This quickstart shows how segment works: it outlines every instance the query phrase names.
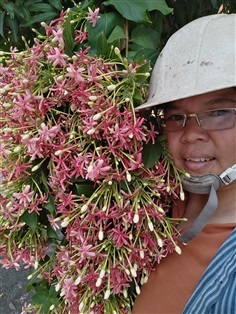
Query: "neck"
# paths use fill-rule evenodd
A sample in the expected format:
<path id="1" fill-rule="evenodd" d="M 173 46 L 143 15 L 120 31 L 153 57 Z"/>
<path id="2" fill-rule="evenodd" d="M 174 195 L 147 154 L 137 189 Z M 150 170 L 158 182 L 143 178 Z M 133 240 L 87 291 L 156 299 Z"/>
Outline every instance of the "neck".
<path id="1" fill-rule="evenodd" d="M 225 186 L 220 187 L 217 191 L 218 201 L 218 205 L 217 209 L 215 213 L 207 223 L 236 223 L 236 200 L 235 193 L 236 183 L 232 183 L 231 185 Z M 189 227 L 194 221 L 200 213 L 203 208 L 207 202 L 208 198 L 208 195 L 205 195 L 193 193 L 188 193 L 188 200 L 186 206 L 185 212 L 183 216 L 187 218 L 187 222 L 181 222 L 181 227 Z"/>

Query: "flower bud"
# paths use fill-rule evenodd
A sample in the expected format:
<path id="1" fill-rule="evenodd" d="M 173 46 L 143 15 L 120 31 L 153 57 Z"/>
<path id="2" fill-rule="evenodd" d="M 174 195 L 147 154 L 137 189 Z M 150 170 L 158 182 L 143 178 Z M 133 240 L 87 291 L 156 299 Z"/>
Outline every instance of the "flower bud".
<path id="1" fill-rule="evenodd" d="M 91 130 L 90 128 L 87 132 L 88 135 L 90 135 L 94 134 L 96 130 L 93 128 Z"/>
<path id="2" fill-rule="evenodd" d="M 110 294 L 110 290 L 108 290 L 110 289 L 106 290 L 104 297 L 105 300 L 109 298 Z"/>
<path id="3" fill-rule="evenodd" d="M 143 259 L 145 255 L 143 250 L 140 250 L 140 253 L 139 251 L 141 259 Z"/>
<path id="4" fill-rule="evenodd" d="M 104 234 L 102 230 L 100 230 L 98 234 L 98 237 L 100 241 L 102 241 L 104 237 Z"/>
<path id="5" fill-rule="evenodd" d="M 45 22 L 41 22 L 41 26 L 45 28 L 46 26 L 47 28 L 47 24 Z"/>
<path id="6" fill-rule="evenodd" d="M 127 171 L 126 173 L 126 177 L 128 182 L 131 182 L 132 178 L 130 173 Z"/>
<path id="7" fill-rule="evenodd" d="M 84 302 L 82 301 L 79 305 L 79 312 L 82 312 L 82 310 L 84 306 Z"/>
<path id="8" fill-rule="evenodd" d="M 123 289 L 123 294 L 126 299 L 128 296 L 128 294 L 127 289 Z"/>
<path id="9" fill-rule="evenodd" d="M 55 291 L 58 292 L 61 288 L 61 287 L 60 283 L 56 283 L 58 284 L 55 286 Z"/>
<path id="10" fill-rule="evenodd" d="M 39 265 L 38 261 L 35 261 L 34 265 L 35 271 L 37 269 Z"/>
<path id="11" fill-rule="evenodd" d="M 131 268 L 130 273 L 131 271 L 131 275 L 134 277 L 137 277 L 137 274 L 135 269 L 133 268 Z"/>
<path id="12" fill-rule="evenodd" d="M 98 113 L 94 115 L 93 118 L 94 121 L 97 121 L 101 119 L 102 115 L 101 113 Z"/>
<path id="13" fill-rule="evenodd" d="M 55 152 L 55 156 L 58 156 L 62 154 L 62 150 L 58 150 Z"/>
<path id="14" fill-rule="evenodd" d="M 133 222 L 136 223 L 140 222 L 139 221 L 139 215 L 136 213 L 133 218 Z"/>
<path id="15" fill-rule="evenodd" d="M 63 228 L 67 227 L 69 223 L 69 219 L 67 218 L 66 218 L 62 221 L 61 226 Z"/>
<path id="16" fill-rule="evenodd" d="M 110 91 L 114 91 L 116 89 L 116 85 L 112 84 L 108 86 L 107 85 L 107 89 Z"/>
<path id="17" fill-rule="evenodd" d="M 176 245 L 175 247 L 175 251 L 179 254 L 181 254 L 181 248 L 180 247 Z"/>
<path id="18" fill-rule="evenodd" d="M 22 140 L 26 140 L 30 137 L 30 133 L 25 133 L 25 134 L 21 136 Z"/>
<path id="19" fill-rule="evenodd" d="M 97 287 L 101 286 L 102 282 L 102 278 L 100 277 L 99 277 L 96 282 L 95 286 Z"/>
<path id="20" fill-rule="evenodd" d="M 183 191 L 181 192 L 180 193 L 180 198 L 183 202 L 185 198 L 185 193 Z"/>
<path id="21" fill-rule="evenodd" d="M 99 277 L 102 278 L 104 277 L 105 273 L 105 269 L 102 269 L 100 272 Z"/>
<path id="22" fill-rule="evenodd" d="M 88 207 L 88 205 L 84 204 L 81 208 L 81 212 L 83 213 L 87 211 Z"/>
<path id="23" fill-rule="evenodd" d="M 78 276 L 76 280 L 75 281 L 75 285 L 79 285 L 81 281 L 81 276 Z"/>
<path id="24" fill-rule="evenodd" d="M 99 98 L 98 97 L 94 95 L 90 96 L 89 95 L 89 100 L 94 102 L 95 101 Z"/>
<path id="25" fill-rule="evenodd" d="M 140 290 L 139 286 L 137 285 L 135 286 L 136 292 L 138 295 L 139 295 L 141 291 Z"/>
<path id="26" fill-rule="evenodd" d="M 115 46 L 114 51 L 116 55 L 120 55 L 120 50 L 117 46 L 116 48 Z"/>
<path id="27" fill-rule="evenodd" d="M 158 241 L 158 246 L 161 247 L 163 247 L 163 240 L 160 238 L 158 238 L 157 243 Z"/>
<path id="28" fill-rule="evenodd" d="M 31 171 L 34 172 L 38 170 L 40 168 L 40 164 L 37 164 L 39 165 L 34 165 L 36 166 L 32 167 Z"/>
<path id="29" fill-rule="evenodd" d="M 148 226 L 151 232 L 154 230 L 154 227 L 152 222 L 150 220 L 148 223 Z"/>

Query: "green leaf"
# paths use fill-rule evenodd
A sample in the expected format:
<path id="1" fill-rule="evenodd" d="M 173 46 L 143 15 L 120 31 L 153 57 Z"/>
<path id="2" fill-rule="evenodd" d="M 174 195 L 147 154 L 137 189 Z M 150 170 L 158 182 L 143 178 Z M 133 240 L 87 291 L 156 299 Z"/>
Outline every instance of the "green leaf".
<path id="1" fill-rule="evenodd" d="M 24 2 L 24 6 L 29 7 L 31 7 L 37 3 L 41 3 L 44 1 L 42 0 L 28 0 Z"/>
<path id="2" fill-rule="evenodd" d="M 49 313 L 49 309 L 51 305 L 51 303 L 48 296 L 48 293 L 44 292 L 39 292 L 41 293 L 36 293 L 36 294 L 32 296 L 32 301 L 37 304 L 39 304 L 43 306 L 43 313 Z"/>
<path id="3" fill-rule="evenodd" d="M 11 30 L 11 35 L 12 39 L 16 44 L 18 41 L 18 33 L 19 29 L 17 20 L 16 19 L 12 19 L 8 16 L 6 16 L 6 20 L 5 24 L 9 26 Z"/>
<path id="4" fill-rule="evenodd" d="M 133 98 L 134 102 L 138 105 L 142 104 L 143 100 L 142 98 L 142 94 L 140 90 L 136 88 L 134 91 Z"/>
<path id="5" fill-rule="evenodd" d="M 85 197 L 90 197 L 93 193 L 95 190 L 94 186 L 90 184 L 75 184 L 76 189 L 77 193 L 78 196 L 85 195 Z"/>
<path id="6" fill-rule="evenodd" d="M 41 13 L 34 16 L 29 20 L 24 23 L 21 24 L 22 27 L 27 27 L 31 26 L 35 23 L 45 22 L 46 23 L 50 22 L 50 21 L 58 15 L 58 13 L 54 11 L 55 12 L 51 12 Z"/>
<path id="7" fill-rule="evenodd" d="M 34 212 L 28 213 L 30 212 L 26 212 L 19 218 L 28 225 L 31 229 L 35 231 L 37 227 L 38 217 L 36 213 Z"/>
<path id="8" fill-rule="evenodd" d="M 155 49 L 157 46 L 159 42 L 160 38 L 160 34 L 154 30 L 148 27 L 143 24 L 141 24 L 134 28 L 134 29 L 131 34 L 131 40 L 135 43 L 141 46 L 145 47 L 145 49 Z"/>
<path id="9" fill-rule="evenodd" d="M 49 225 L 47 227 L 47 234 L 48 238 L 53 239 L 58 239 L 59 238 L 57 234 L 53 228 Z"/>
<path id="10" fill-rule="evenodd" d="M 151 67 L 153 67 L 156 61 L 158 54 L 159 56 L 159 51 L 156 49 L 147 49 L 144 47 L 139 45 L 133 44 L 131 44 L 129 45 L 130 49 L 128 56 L 130 60 L 131 59 L 137 61 L 141 59 L 139 58 L 143 58 L 145 60 L 149 60 L 150 62 Z"/>
<path id="11" fill-rule="evenodd" d="M 56 10 L 61 11 L 63 9 L 62 4 L 60 0 L 49 0 L 49 4 L 55 8 Z"/>
<path id="12" fill-rule="evenodd" d="M 117 40 L 120 39 L 127 39 L 127 37 L 122 27 L 118 25 L 117 24 L 108 38 L 107 41 L 108 43 L 112 43 Z"/>
<path id="13" fill-rule="evenodd" d="M 4 35 L 4 31 L 3 26 L 4 24 L 5 12 L 0 12 L 0 35 L 4 38 L 5 38 Z"/>
<path id="14" fill-rule="evenodd" d="M 35 4 L 30 7 L 29 8 L 30 11 L 33 12 L 55 12 L 55 8 L 50 5 L 51 4 L 43 3 L 37 3 L 39 4 Z"/>
<path id="15" fill-rule="evenodd" d="M 109 49 L 107 41 L 105 36 L 104 33 L 101 33 L 97 41 L 97 55 L 99 56 L 103 56 L 104 59 L 108 58 L 109 54 Z"/>
<path id="16" fill-rule="evenodd" d="M 74 24 L 70 22 L 73 18 L 72 13 L 73 12 L 69 11 L 65 22 L 64 25 L 63 33 L 63 37 L 65 42 L 65 51 L 68 56 L 72 56 L 73 55 L 74 43 Z"/>
<path id="17" fill-rule="evenodd" d="M 92 53 L 96 53 L 96 51 L 94 51 L 94 47 L 97 47 L 97 44 L 99 36 L 100 36 L 102 32 L 106 38 L 109 38 L 116 25 L 123 26 L 122 22 L 123 20 L 117 12 L 110 12 L 106 14 L 99 14 L 100 18 L 99 18 L 95 27 L 92 27 L 91 23 L 87 21 L 86 26 L 88 30 L 88 43 L 90 47 L 91 45 L 91 51 Z"/>
<path id="18" fill-rule="evenodd" d="M 136 76 L 135 77 L 136 82 L 141 83 L 145 83 L 143 82 L 147 81 L 147 76 L 145 76 L 146 73 L 150 73 L 150 64 L 151 63 L 147 62 L 145 63 L 139 67 L 137 71 L 136 72 Z M 137 74 L 139 74 L 141 75 L 137 75 Z"/>
<path id="19" fill-rule="evenodd" d="M 55 212 L 56 209 L 53 197 L 49 194 L 48 202 L 43 206 L 45 208 L 51 213 Z"/>
<path id="20" fill-rule="evenodd" d="M 7 13 L 10 17 L 12 19 L 14 19 L 15 15 L 14 12 L 16 7 L 14 3 L 10 1 L 11 2 L 4 2 L 6 1 L 2 2 L 1 0 L 1 5 L 3 8 Z"/>
<path id="21" fill-rule="evenodd" d="M 152 167 L 160 158 L 162 154 L 163 150 L 163 148 L 161 144 L 157 139 L 154 145 L 150 142 L 146 145 L 144 146 L 143 153 L 142 152 L 144 166 L 148 168 Z"/>
<path id="22" fill-rule="evenodd" d="M 21 8 L 21 12 L 24 20 L 28 20 L 32 17 L 31 16 L 30 12 L 27 7 L 23 6 Z"/>
<path id="23" fill-rule="evenodd" d="M 168 14 L 173 11 L 171 10 L 173 9 L 169 8 L 164 0 L 148 0 L 144 1 L 136 0 L 122 0 L 124 1 L 116 0 L 109 0 L 103 3 L 103 4 L 107 6 L 111 5 L 115 7 L 116 9 L 125 19 L 133 21 L 137 23 L 150 23 L 150 21 L 147 14 L 147 11 L 157 10 L 162 12 L 164 15 Z"/>

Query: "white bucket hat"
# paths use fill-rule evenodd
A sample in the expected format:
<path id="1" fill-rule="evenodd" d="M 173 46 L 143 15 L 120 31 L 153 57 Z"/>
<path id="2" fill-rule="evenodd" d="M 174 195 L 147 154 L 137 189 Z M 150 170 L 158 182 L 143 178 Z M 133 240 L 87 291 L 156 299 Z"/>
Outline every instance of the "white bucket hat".
<path id="1" fill-rule="evenodd" d="M 236 14 L 216 14 L 202 17 L 191 22 L 183 27 L 171 36 L 158 58 L 153 70 L 150 83 L 148 101 L 135 109 L 142 109 L 166 103 L 171 101 L 231 87 L 236 86 Z"/>

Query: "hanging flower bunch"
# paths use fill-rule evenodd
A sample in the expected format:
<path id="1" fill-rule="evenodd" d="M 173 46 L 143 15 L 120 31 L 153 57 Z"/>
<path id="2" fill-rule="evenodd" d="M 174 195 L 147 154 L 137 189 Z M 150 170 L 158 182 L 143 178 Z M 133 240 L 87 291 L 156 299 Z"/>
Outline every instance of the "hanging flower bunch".
<path id="1" fill-rule="evenodd" d="M 24 312 L 36 310 L 47 313 L 130 313 L 134 296 L 140 292 L 140 285 L 146 282 L 154 265 L 170 252 L 179 251 L 176 241 L 175 221 L 168 215 L 172 198 L 177 196 L 181 187 L 178 175 L 171 178 L 170 171 L 174 169 L 163 147 L 163 159 L 149 168 L 145 167 L 143 153 L 148 143 L 153 145 L 158 136 L 155 126 L 134 109 L 136 104 L 145 100 L 147 81 L 150 69 L 148 63 L 129 62 L 122 57 L 118 48 L 113 49 L 114 60 L 93 56 L 88 48 L 76 51 L 69 57 L 63 35 L 67 14 L 63 13 L 60 18 L 45 27 L 46 36 L 38 36 L 34 45 L 25 51 L 19 52 L 13 49 L 10 54 L 1 54 L 0 78 L 1 172 L 0 218 L 0 252 L 2 265 L 6 268 L 14 266 L 18 270 L 21 264 L 32 270 L 31 281 L 36 292 L 33 298 L 34 304 Z M 74 43 L 87 43 L 87 30 L 81 28 L 76 34 Z M 90 14 L 90 21 L 95 27 L 98 14 Z"/>

